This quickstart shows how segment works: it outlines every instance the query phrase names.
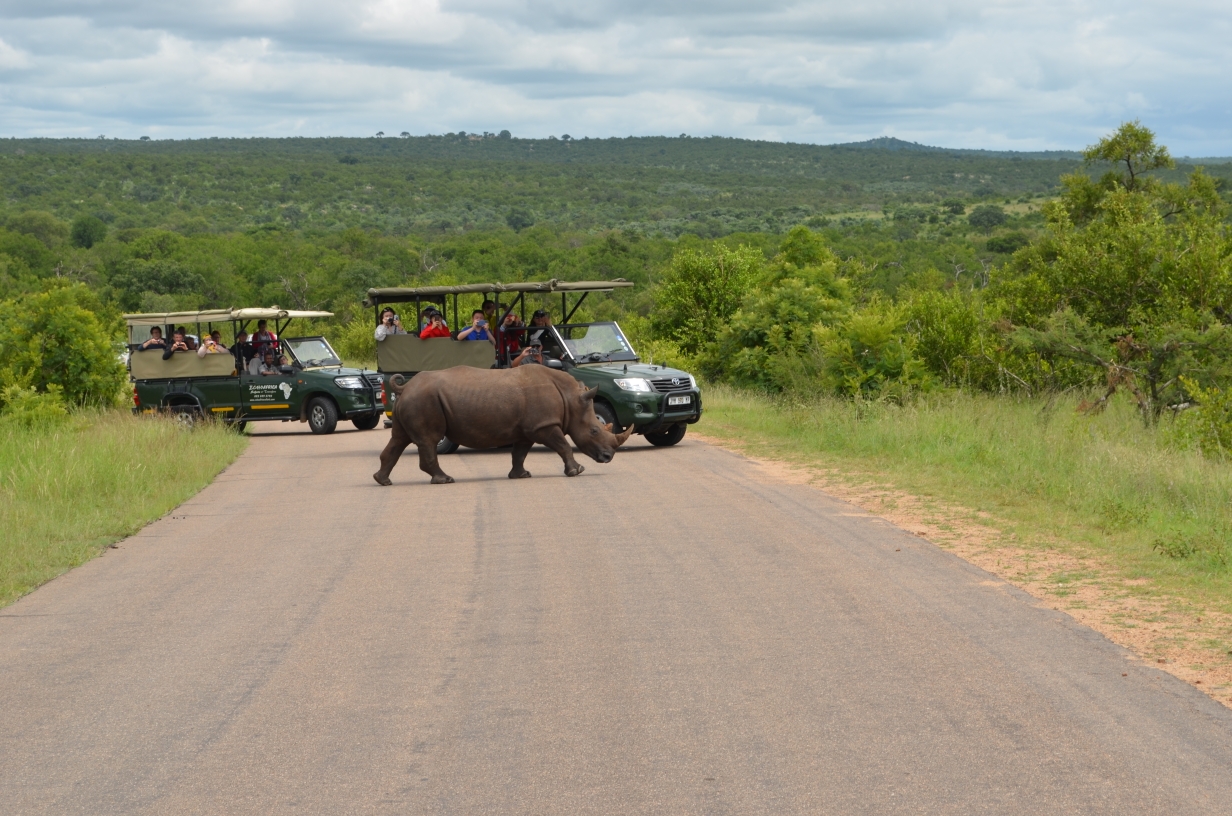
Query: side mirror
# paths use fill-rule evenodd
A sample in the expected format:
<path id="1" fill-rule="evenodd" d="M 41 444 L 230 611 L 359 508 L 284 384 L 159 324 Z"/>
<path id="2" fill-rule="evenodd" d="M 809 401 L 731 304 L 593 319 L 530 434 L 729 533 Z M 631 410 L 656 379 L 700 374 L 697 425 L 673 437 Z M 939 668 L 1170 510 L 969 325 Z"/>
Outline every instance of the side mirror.
<path id="1" fill-rule="evenodd" d="M 280 366 L 280 370 L 283 375 L 295 375 L 295 368 L 291 365 Z"/>
<path id="2" fill-rule="evenodd" d="M 563 369 L 564 367 L 561 361 L 556 359 L 549 359 L 546 363 L 547 367 L 555 369 Z"/>

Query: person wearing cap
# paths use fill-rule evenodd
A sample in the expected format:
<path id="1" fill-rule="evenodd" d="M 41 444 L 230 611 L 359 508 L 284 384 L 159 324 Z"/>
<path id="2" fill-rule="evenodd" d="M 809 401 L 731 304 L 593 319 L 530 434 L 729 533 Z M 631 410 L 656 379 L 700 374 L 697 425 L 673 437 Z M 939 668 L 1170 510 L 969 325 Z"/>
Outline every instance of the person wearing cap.
<path id="1" fill-rule="evenodd" d="M 542 349 L 542 344 L 538 341 L 533 341 L 512 361 L 511 366 L 515 368 L 524 365 L 534 364 L 543 365 L 544 363 Z"/>
<path id="2" fill-rule="evenodd" d="M 541 342 L 545 333 L 545 329 L 552 326 L 552 321 L 549 312 L 543 309 L 538 309 L 533 314 L 528 335 L 531 342 Z"/>
<path id="3" fill-rule="evenodd" d="M 228 353 L 228 349 L 221 343 L 221 333 L 216 330 L 205 337 L 201 345 L 197 351 L 198 357 L 204 357 L 208 354 L 217 354 Z"/>
<path id="4" fill-rule="evenodd" d="M 428 325 L 420 332 L 419 339 L 448 338 L 452 335 L 444 321 L 443 315 L 438 311 L 432 310 L 428 315 Z"/>

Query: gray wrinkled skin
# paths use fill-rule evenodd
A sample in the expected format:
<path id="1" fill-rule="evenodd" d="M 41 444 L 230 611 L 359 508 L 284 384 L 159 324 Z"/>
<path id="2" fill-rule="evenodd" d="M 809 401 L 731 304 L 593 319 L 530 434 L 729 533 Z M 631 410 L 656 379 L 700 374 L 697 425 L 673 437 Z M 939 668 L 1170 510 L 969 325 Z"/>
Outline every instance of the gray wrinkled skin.
<path id="1" fill-rule="evenodd" d="M 430 475 L 433 485 L 455 481 L 441 469 L 435 448 L 444 436 L 466 447 L 481 449 L 513 445 L 511 478 L 531 477 L 523 463 L 533 444 L 543 444 L 561 455 L 566 476 L 576 476 L 585 470 L 574 458 L 569 437 L 580 451 L 599 463 L 611 462 L 617 448 L 627 440 L 632 430 L 616 435 L 595 416 L 593 401 L 597 389 L 586 390 L 569 374 L 535 365 L 512 369 L 486 370 L 463 366 L 418 374 L 408 382 L 390 384 L 399 396 L 394 405 L 391 438 L 380 457 L 381 467 L 373 476 L 380 485 L 391 485 L 390 474 L 408 444 L 417 444 L 421 470 Z"/>

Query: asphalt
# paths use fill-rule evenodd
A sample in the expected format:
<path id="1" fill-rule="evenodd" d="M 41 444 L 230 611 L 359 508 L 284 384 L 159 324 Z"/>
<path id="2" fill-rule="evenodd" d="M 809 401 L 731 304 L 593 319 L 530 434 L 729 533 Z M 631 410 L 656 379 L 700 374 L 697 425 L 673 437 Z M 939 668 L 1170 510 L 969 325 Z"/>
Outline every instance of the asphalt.
<path id="1" fill-rule="evenodd" d="M 636 438 L 612 462 L 565 479 L 558 457 L 537 447 L 527 462 L 534 479 L 508 481 L 509 452 L 461 452 L 442 461 L 457 483 L 432 487 L 408 454 L 385 489 L 371 480 L 387 431 L 310 436 L 298 426 L 263 425 L 246 454 L 197 497 L 112 550 L 0 611 L 0 812 L 26 814 L 884 814 L 1232 814 L 1232 714 L 1203 695 L 985 572 L 809 486 L 775 483 L 737 455 L 690 440 L 661 451 Z"/>

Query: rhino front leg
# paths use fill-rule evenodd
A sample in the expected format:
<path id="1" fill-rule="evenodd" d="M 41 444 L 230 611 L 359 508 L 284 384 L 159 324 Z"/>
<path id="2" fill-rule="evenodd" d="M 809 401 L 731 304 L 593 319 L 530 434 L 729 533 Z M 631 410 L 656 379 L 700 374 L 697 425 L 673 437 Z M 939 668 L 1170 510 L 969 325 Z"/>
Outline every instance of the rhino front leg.
<path id="1" fill-rule="evenodd" d="M 392 470 L 399 460 L 405 449 L 412 441 L 401 427 L 400 423 L 395 419 L 391 434 L 390 440 L 380 455 L 380 469 L 372 476 L 379 485 L 388 486 L 392 483 L 389 477 Z"/>
<path id="2" fill-rule="evenodd" d="M 568 439 L 559 427 L 554 427 L 546 430 L 538 441 L 545 445 L 560 455 L 565 465 L 564 472 L 566 476 L 575 476 L 581 474 L 585 468 L 577 462 L 573 455 L 572 447 Z"/>
<path id="3" fill-rule="evenodd" d="M 432 484 L 446 484 L 453 483 L 454 479 L 443 472 L 440 467 L 436 450 L 439 439 L 431 440 L 424 440 L 417 443 L 421 470 L 430 475 Z"/>
<path id="4" fill-rule="evenodd" d="M 526 478 L 531 478 L 530 472 L 525 469 L 524 464 L 526 458 L 533 444 L 529 441 L 524 443 L 517 443 L 513 446 L 512 461 L 512 468 L 509 474 L 509 479 Z"/>

